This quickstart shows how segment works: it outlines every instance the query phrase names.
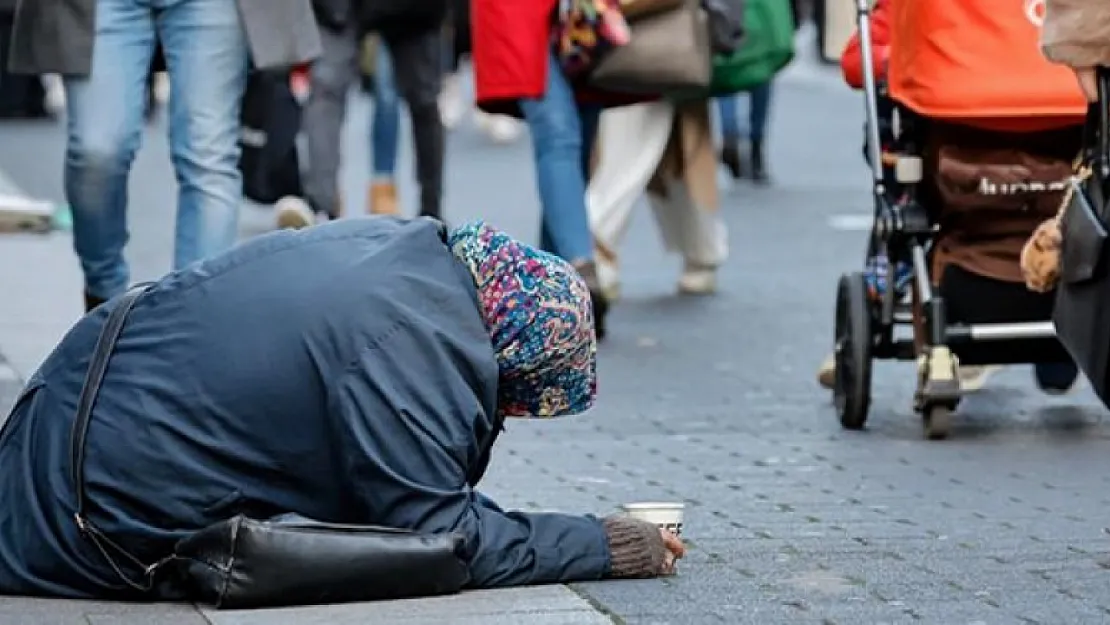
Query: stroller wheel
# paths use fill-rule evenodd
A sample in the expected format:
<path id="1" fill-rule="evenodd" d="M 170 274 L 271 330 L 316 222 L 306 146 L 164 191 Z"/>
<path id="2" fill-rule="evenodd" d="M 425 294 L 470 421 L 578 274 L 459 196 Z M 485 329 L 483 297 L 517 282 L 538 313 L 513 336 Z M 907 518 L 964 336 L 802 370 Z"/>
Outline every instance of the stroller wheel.
<path id="1" fill-rule="evenodd" d="M 855 430 L 862 429 L 866 423 L 870 400 L 872 347 L 874 339 L 870 306 L 863 274 L 855 273 L 842 276 L 838 285 L 836 304 L 835 345 L 834 356 L 836 364 L 834 386 L 834 400 L 840 422 L 844 428 Z"/>
<path id="2" fill-rule="evenodd" d="M 923 415 L 924 423 L 924 427 L 926 438 L 930 440 L 943 440 L 947 438 L 949 432 L 952 413 L 952 409 L 943 405 L 934 405 L 925 410 Z"/>

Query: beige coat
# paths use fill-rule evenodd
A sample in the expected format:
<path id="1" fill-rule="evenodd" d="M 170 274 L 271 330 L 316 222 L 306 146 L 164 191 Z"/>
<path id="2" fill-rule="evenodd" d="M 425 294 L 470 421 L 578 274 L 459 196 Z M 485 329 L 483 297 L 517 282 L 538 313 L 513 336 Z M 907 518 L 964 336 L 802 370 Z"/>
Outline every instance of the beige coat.
<path id="1" fill-rule="evenodd" d="M 676 117 L 665 153 L 647 189 L 654 193 L 664 195 L 666 178 L 679 179 L 686 183 L 697 206 L 704 210 L 717 210 L 719 203 L 718 189 L 716 180 L 717 162 L 713 139 L 708 100 L 699 100 L 677 105 Z M 590 162 L 590 174 L 596 169 L 601 149 L 600 140 L 593 145 Z"/>
<path id="2" fill-rule="evenodd" d="M 1110 0 L 1047 0 L 1045 20 L 1042 31 L 1042 48 L 1045 55 L 1051 61 L 1077 68 L 1091 67 L 1100 65 L 1110 67 Z"/>
<path id="3" fill-rule="evenodd" d="M 721 217 L 716 179 L 717 166 L 710 121 L 710 102 L 704 100 L 684 103 L 658 102 L 639 104 L 606 112 L 601 121 L 594 149 L 593 177 L 587 190 L 587 209 L 597 251 L 599 272 L 604 283 L 616 281 L 617 251 L 627 229 L 634 206 L 645 190 L 666 249 L 681 254 L 688 266 L 717 267 L 727 258 L 727 232 Z"/>
<path id="4" fill-rule="evenodd" d="M 667 179 L 680 179 L 686 183 L 695 205 L 702 210 L 716 211 L 719 205 L 718 188 L 716 179 L 717 161 L 713 140 L 709 100 L 698 100 L 677 105 L 677 113 L 671 136 L 665 153 L 648 188 L 650 192 L 666 196 L 665 183 Z"/>

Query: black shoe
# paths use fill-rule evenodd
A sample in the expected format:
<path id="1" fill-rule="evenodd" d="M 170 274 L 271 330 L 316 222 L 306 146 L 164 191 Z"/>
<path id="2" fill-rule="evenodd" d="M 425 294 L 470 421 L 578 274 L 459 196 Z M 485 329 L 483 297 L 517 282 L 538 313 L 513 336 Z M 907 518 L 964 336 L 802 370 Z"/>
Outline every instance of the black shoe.
<path id="1" fill-rule="evenodd" d="M 1071 391 L 1076 385 L 1079 375 L 1078 367 L 1071 361 L 1055 363 L 1035 363 L 1034 368 L 1035 377 L 1038 387 L 1045 393 L 1051 395 L 1062 395 Z"/>
<path id="2" fill-rule="evenodd" d="M 574 262 L 573 266 L 585 282 L 590 294 L 592 315 L 594 319 L 595 334 L 599 342 L 605 337 L 607 330 L 606 319 L 610 305 L 601 288 L 597 275 L 596 267 L 593 261 Z"/>
<path id="3" fill-rule="evenodd" d="M 740 179 L 742 175 L 742 169 L 738 145 L 737 141 L 733 139 L 732 140 L 726 139 L 720 151 L 720 161 L 726 167 L 733 179 Z"/>
<path id="4" fill-rule="evenodd" d="M 595 326 L 595 332 L 598 342 L 604 339 L 607 331 L 607 327 L 606 323 L 610 305 L 604 294 L 599 290 L 591 290 L 590 293 L 592 310 Z"/>
<path id="5" fill-rule="evenodd" d="M 373 96 L 376 88 L 375 80 L 373 76 L 360 72 L 359 81 L 360 88 L 363 93 L 368 96 Z"/>
<path id="6" fill-rule="evenodd" d="M 766 170 L 763 147 L 762 141 L 752 141 L 751 146 L 751 177 L 754 182 L 758 184 L 767 184 L 769 181 L 769 176 Z"/>

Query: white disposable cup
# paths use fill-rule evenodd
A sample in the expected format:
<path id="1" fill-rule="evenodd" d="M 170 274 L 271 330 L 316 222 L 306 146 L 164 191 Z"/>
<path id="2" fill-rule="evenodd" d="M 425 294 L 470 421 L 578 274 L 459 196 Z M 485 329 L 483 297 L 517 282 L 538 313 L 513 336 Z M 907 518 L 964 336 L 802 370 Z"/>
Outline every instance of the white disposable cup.
<path id="1" fill-rule="evenodd" d="M 677 535 L 681 535 L 684 513 L 684 504 L 680 503 L 656 502 L 637 502 L 625 504 L 621 506 L 622 511 L 628 516 L 646 521 Z"/>

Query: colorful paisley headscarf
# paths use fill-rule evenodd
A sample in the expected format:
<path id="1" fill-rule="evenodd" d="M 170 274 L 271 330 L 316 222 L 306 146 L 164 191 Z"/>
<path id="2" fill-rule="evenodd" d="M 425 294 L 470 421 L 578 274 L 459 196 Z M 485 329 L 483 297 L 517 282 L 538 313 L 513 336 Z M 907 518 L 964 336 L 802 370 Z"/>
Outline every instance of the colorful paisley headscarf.
<path id="1" fill-rule="evenodd" d="M 464 225 L 450 232 L 448 245 L 455 256 L 468 267 L 476 282 L 481 309 L 499 365 L 499 410 L 505 417 L 556 417 L 581 413 L 592 405 L 596 392 L 596 342 L 588 288 L 580 276 L 566 261 L 527 245 L 480 221 Z"/>

